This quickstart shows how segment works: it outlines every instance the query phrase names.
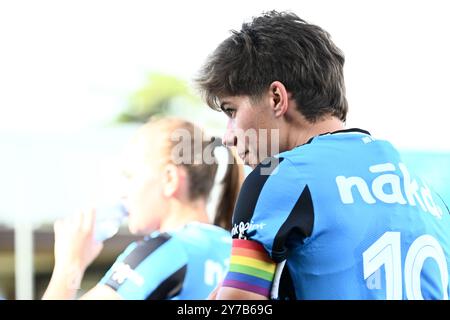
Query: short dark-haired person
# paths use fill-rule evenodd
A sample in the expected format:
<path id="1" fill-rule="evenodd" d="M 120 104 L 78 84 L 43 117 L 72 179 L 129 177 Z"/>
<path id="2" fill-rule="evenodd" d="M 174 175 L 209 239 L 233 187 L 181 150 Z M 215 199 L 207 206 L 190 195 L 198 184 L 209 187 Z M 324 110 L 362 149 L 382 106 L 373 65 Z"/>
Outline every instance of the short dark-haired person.
<path id="1" fill-rule="evenodd" d="M 398 152 L 389 142 L 373 137 L 363 129 L 344 129 L 348 110 L 343 73 L 344 55 L 322 28 L 308 23 L 292 13 L 271 11 L 255 18 L 222 42 L 207 60 L 196 80 L 206 101 L 212 108 L 222 110 L 229 118 L 224 140 L 228 146 L 236 146 L 243 161 L 255 168 L 243 183 L 233 216 L 233 246 L 229 273 L 213 296 L 222 299 L 449 299 L 450 234 L 450 217 L 448 208 L 437 194 L 402 162 Z M 246 132 L 258 131 L 257 139 L 250 139 Z M 277 132 L 277 146 L 269 132 Z M 265 159 L 260 148 L 265 148 L 269 157 Z"/>

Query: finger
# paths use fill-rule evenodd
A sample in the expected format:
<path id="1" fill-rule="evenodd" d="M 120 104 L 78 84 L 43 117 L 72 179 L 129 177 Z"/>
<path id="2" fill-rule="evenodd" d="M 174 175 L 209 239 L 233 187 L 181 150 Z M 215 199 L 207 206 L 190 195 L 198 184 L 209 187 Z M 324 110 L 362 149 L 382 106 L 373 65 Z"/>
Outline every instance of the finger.
<path id="1" fill-rule="evenodd" d="M 80 231 L 85 232 L 87 232 L 89 229 L 89 218 L 88 216 L 89 212 L 85 210 L 81 212 L 81 218 Z"/>
<path id="2" fill-rule="evenodd" d="M 96 213 L 97 215 L 95 208 L 92 208 L 91 211 L 91 223 L 90 228 L 92 232 L 95 228 L 95 225 L 97 220 L 96 219 Z"/>
<path id="3" fill-rule="evenodd" d="M 69 230 L 78 231 L 81 229 L 83 220 L 82 213 L 81 211 L 78 211 L 73 214 L 72 214 L 68 217 L 64 219 L 62 224 L 66 230 Z"/>
<path id="4" fill-rule="evenodd" d="M 84 225 L 84 230 L 88 233 L 92 233 L 94 229 L 95 225 L 95 210 L 92 208 L 87 211 L 86 210 Z"/>

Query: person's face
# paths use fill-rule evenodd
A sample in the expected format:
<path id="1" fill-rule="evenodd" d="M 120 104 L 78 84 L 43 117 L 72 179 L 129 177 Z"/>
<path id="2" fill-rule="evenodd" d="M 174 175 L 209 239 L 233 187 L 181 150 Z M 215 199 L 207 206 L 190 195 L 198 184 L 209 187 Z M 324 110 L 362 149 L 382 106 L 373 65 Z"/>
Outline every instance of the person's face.
<path id="1" fill-rule="evenodd" d="M 224 145 L 237 147 L 237 151 L 244 164 L 254 167 L 267 157 L 273 155 L 274 150 L 272 150 L 270 136 L 273 129 L 277 130 L 277 125 L 276 120 L 267 101 L 263 99 L 257 102 L 252 101 L 248 96 L 233 96 L 220 99 L 221 107 L 224 112 L 228 117 L 227 127 L 223 139 Z"/>
<path id="2" fill-rule="evenodd" d="M 154 151 L 154 157 L 149 157 L 148 146 L 146 139 L 137 139 L 131 143 L 126 150 L 123 174 L 125 181 L 123 196 L 124 204 L 129 213 L 128 224 L 130 232 L 134 234 L 147 234 L 159 228 L 162 216 L 167 209 L 166 207 L 167 203 L 164 198 L 162 182 L 161 164 L 158 152 Z"/>

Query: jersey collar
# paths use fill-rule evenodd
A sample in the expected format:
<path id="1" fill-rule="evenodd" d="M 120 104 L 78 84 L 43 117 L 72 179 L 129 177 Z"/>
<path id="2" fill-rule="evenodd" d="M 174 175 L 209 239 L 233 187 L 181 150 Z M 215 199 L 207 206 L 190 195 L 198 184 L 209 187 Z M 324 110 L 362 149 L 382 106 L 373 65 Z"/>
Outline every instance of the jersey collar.
<path id="1" fill-rule="evenodd" d="M 312 137 L 303 145 L 307 144 L 311 143 L 311 142 L 314 138 L 318 136 L 322 136 L 330 134 L 349 133 L 360 133 L 365 134 L 370 136 L 371 135 L 368 131 L 358 128 L 348 128 L 350 129 L 336 130 L 338 131 L 328 132 L 315 136 Z"/>

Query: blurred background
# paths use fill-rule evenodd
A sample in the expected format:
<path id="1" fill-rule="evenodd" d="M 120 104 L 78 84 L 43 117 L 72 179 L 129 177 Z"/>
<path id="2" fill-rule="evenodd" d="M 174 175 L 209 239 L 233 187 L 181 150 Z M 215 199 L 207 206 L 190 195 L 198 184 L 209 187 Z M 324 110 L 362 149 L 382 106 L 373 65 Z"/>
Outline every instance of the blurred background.
<path id="1" fill-rule="evenodd" d="M 152 115 L 180 115 L 208 129 L 210 134 L 222 135 L 226 117 L 205 107 L 192 86 L 192 80 L 209 53 L 234 29 L 239 29 L 242 22 L 271 9 L 295 11 L 301 18 L 325 28 L 346 55 L 345 75 L 350 109 L 347 127 L 359 127 L 370 131 L 374 137 L 388 139 L 402 151 L 405 162 L 427 181 L 450 203 L 450 146 L 446 113 L 450 106 L 448 97 L 450 68 L 450 27 L 448 1 L 323 1 L 280 0 L 276 1 L 161 1 L 0 1 L 0 297 L 8 299 L 39 299 L 48 282 L 53 265 L 53 221 L 93 202 L 113 199 L 117 193 L 118 159 L 122 149 L 140 123 Z M 134 239 L 124 227 L 116 237 L 107 241 L 103 253 L 88 270 L 82 285 L 82 292 L 95 284 L 112 264 L 116 256 Z"/>

